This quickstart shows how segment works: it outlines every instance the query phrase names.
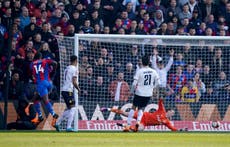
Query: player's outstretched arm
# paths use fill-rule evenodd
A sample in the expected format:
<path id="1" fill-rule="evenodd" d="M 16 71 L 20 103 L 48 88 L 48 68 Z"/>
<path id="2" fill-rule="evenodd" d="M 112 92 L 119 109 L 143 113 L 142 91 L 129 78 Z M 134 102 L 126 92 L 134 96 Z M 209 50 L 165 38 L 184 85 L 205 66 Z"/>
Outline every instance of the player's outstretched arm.
<path id="1" fill-rule="evenodd" d="M 188 131 L 188 128 L 187 127 L 178 129 L 171 124 L 169 121 L 167 124 L 166 122 L 166 126 L 172 131 L 180 131 L 180 132 L 184 131 Z"/>

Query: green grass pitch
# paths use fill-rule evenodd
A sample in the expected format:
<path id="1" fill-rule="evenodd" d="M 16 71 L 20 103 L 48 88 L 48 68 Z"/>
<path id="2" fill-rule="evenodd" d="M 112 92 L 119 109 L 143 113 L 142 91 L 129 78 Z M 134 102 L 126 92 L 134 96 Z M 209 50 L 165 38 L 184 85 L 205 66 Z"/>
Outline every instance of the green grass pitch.
<path id="1" fill-rule="evenodd" d="M 230 132 L 223 133 L 215 132 L 210 133 L 206 132 L 202 133 L 203 132 L 139 132 L 135 133 L 131 132 L 127 133 L 123 132 L 79 132 L 69 133 L 65 132 L 43 131 L 2 131 L 0 134 L 0 145 L 3 147 L 80 147 L 84 146 L 99 147 L 145 147 L 230 147 Z"/>

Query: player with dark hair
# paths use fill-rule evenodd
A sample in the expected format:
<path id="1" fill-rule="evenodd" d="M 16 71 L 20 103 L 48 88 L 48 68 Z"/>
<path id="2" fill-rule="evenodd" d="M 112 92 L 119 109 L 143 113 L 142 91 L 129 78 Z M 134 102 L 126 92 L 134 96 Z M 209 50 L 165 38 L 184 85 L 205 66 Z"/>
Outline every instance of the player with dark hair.
<path id="1" fill-rule="evenodd" d="M 77 82 L 78 69 L 77 68 L 78 60 L 77 56 L 73 55 L 70 58 L 70 65 L 66 67 L 65 71 L 64 72 L 64 82 L 61 91 L 61 93 L 63 97 L 66 104 L 67 108 L 63 113 L 62 115 L 57 121 L 55 125 L 56 130 L 59 131 L 59 126 L 63 120 L 63 119 L 67 118 L 67 126 L 66 131 L 71 132 L 75 131 L 71 126 L 72 123 L 74 119 L 74 115 L 76 111 L 74 95 L 73 90 L 74 92 L 74 86 L 78 91 L 79 94 L 80 90 L 80 89 Z"/>
<path id="2" fill-rule="evenodd" d="M 45 106 L 48 111 L 53 117 L 53 119 L 51 124 L 53 127 L 56 122 L 56 118 L 57 120 L 58 116 L 53 109 L 52 104 L 50 103 L 48 95 L 51 90 L 53 85 L 52 84 L 50 77 L 50 75 L 51 71 L 55 69 L 57 65 L 57 62 L 53 60 L 49 59 L 42 59 L 42 54 L 39 52 L 35 55 L 34 60 L 31 64 L 32 73 L 32 77 L 36 86 L 37 90 L 36 97 L 37 97 L 34 101 L 34 105 L 37 112 L 40 120 L 43 120 L 42 115 L 42 113 L 40 109 L 41 105 L 40 101 L 40 97 L 41 97 L 45 104 Z"/>
<path id="3" fill-rule="evenodd" d="M 169 109 L 166 111 L 164 106 L 163 101 L 161 98 L 158 103 L 158 109 L 154 112 L 144 112 L 142 116 L 141 120 L 138 127 L 135 126 L 137 125 L 130 126 L 127 131 L 131 131 L 135 132 L 139 131 L 143 131 L 146 126 L 164 125 L 168 127 L 170 130 L 174 131 L 178 131 L 178 129 L 174 127 L 170 121 L 171 117 L 175 114 L 175 111 L 173 109 Z M 102 113 L 103 112 L 106 111 L 110 111 L 116 113 L 116 114 L 120 114 L 124 116 L 128 116 L 128 112 L 125 112 L 120 109 L 106 108 L 101 108 Z M 133 118 L 136 119 L 137 119 L 138 115 L 138 111 L 135 111 L 134 114 Z M 126 129 L 127 129 L 126 125 L 125 125 L 118 123 L 118 125 L 123 127 Z M 179 129 L 179 131 L 185 131 L 188 129 L 186 128 L 184 129 Z"/>
<path id="4" fill-rule="evenodd" d="M 156 90 L 160 83 L 160 79 L 159 76 L 155 70 L 149 67 L 150 59 L 148 55 L 146 55 L 142 57 L 142 62 L 143 66 L 137 71 L 134 77 L 134 80 L 131 88 L 131 92 L 134 94 L 133 105 L 129 113 L 127 121 L 127 127 L 125 127 L 123 131 L 129 131 L 131 123 L 131 121 L 133 118 L 134 114 L 134 110 L 138 110 L 137 117 L 137 128 L 140 123 L 142 117 L 143 111 L 142 109 L 147 105 L 149 101 L 153 94 L 154 90 Z"/>

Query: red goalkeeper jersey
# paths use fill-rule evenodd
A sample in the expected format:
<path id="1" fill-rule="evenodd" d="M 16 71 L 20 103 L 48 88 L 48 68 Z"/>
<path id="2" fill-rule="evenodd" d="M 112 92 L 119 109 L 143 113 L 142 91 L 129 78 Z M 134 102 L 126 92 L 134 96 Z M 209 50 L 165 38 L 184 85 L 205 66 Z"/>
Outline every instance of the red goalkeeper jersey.
<path id="1" fill-rule="evenodd" d="M 158 105 L 159 106 L 158 110 L 152 113 L 146 112 L 144 112 L 140 123 L 144 125 L 145 126 L 163 125 L 167 126 L 167 127 L 173 131 L 177 131 L 177 129 L 172 125 L 170 121 L 166 116 L 166 112 L 163 104 L 163 100 L 161 99 L 160 98 Z M 134 118 L 137 118 L 137 110 L 134 115 Z"/>

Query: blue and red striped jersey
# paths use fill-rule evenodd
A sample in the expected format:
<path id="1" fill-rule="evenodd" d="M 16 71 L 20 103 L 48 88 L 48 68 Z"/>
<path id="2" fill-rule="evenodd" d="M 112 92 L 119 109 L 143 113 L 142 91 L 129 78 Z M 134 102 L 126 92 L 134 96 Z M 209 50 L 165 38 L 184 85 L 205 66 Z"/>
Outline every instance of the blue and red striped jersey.
<path id="1" fill-rule="evenodd" d="M 44 80 L 50 81 L 50 75 L 51 69 L 50 64 L 54 61 L 50 59 L 41 59 L 33 61 L 31 65 L 32 73 L 32 74 L 34 78 L 34 82 L 37 83 L 38 83 Z"/>

